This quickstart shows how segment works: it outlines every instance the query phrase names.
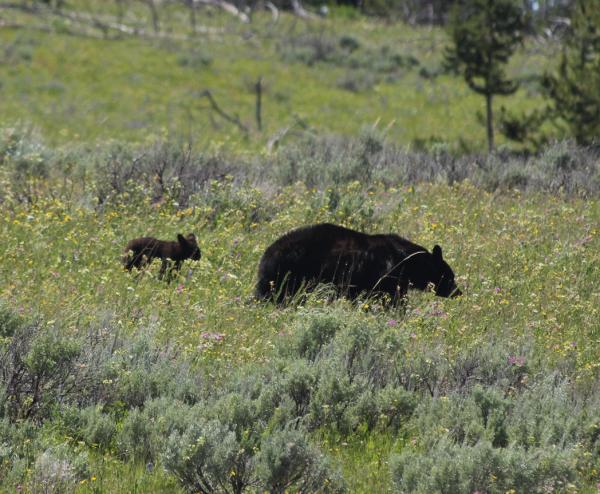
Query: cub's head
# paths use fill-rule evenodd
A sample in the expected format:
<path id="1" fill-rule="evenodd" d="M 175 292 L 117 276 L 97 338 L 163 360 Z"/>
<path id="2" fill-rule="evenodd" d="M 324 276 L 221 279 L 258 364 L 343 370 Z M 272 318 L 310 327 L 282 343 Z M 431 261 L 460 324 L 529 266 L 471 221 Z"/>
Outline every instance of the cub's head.
<path id="1" fill-rule="evenodd" d="M 456 297 L 461 295 L 462 293 L 455 283 L 455 277 L 453 272 L 449 265 L 445 261 L 442 256 L 442 250 L 439 245 L 435 245 L 431 254 L 430 275 L 429 281 L 434 284 L 436 295 L 443 297 Z"/>
<path id="2" fill-rule="evenodd" d="M 200 260 L 201 256 L 201 251 L 197 243 L 196 236 L 192 233 L 191 233 L 185 237 L 179 233 L 177 236 L 178 241 L 181 246 L 186 254 L 187 257 L 191 259 L 196 261 Z"/>

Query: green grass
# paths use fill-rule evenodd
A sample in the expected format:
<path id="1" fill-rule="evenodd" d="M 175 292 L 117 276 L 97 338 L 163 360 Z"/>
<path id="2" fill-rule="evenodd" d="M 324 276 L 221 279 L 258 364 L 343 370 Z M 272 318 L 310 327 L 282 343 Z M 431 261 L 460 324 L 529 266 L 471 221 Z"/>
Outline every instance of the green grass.
<path id="1" fill-rule="evenodd" d="M 465 142 L 471 148 L 483 148 L 484 130 L 476 115 L 484 113 L 484 100 L 469 90 L 461 79 L 446 75 L 427 80 L 419 74 L 420 67 L 403 69 L 376 77 L 372 86 L 356 93 L 342 89 L 339 84 L 343 78 L 365 77 L 366 69 L 345 67 L 344 61 L 349 55 L 337 55 L 338 62 L 318 62 L 310 66 L 296 60 L 292 45 L 307 37 L 328 39 L 336 47 L 341 36 L 351 33 L 361 45 L 352 56 L 364 62 L 374 59 L 388 60 L 380 51 L 385 45 L 394 53 L 415 57 L 428 70 L 439 70 L 446 35 L 437 28 L 416 28 L 374 20 L 338 18 L 305 23 L 284 15 L 275 28 L 268 27 L 269 17 L 259 15 L 249 27 L 223 17 L 202 20 L 227 29 L 225 34 L 206 36 L 190 42 L 137 39 L 106 40 L 27 30 L 2 29 L 0 36 L 4 49 L 4 63 L 0 64 L 0 98 L 5 123 L 21 122 L 39 127 L 51 142 L 58 144 L 76 141 L 92 142 L 114 138 L 140 142 L 167 134 L 188 136 L 202 146 L 232 146 L 238 149 L 261 149 L 271 136 L 300 117 L 315 131 L 355 135 L 363 126 L 389 127 L 388 134 L 392 141 L 407 144 L 419 141 Z M 513 60 L 511 72 L 521 78 L 540 72 L 550 63 L 548 47 L 540 48 L 532 42 Z M 208 102 L 196 95 L 209 88 L 223 109 L 230 114 L 237 114 L 250 131 L 248 139 L 234 126 L 211 113 Z M 514 97 L 497 99 L 497 105 L 522 110 L 534 109 L 540 101 L 534 86 L 526 85 Z M 264 80 L 263 111 L 264 130 L 258 132 L 254 118 L 254 84 L 261 75 Z M 166 24 L 185 32 L 189 29 L 177 16 Z M 245 39 L 242 35 L 249 32 L 254 35 Z"/>
<path id="2" fill-rule="evenodd" d="M 261 202 L 272 207 L 268 222 L 247 224 L 241 208 L 221 209 L 214 228 L 207 223 L 211 207 L 204 204 L 182 212 L 145 205 L 125 206 L 98 213 L 56 200 L 11 210 L 4 209 L 0 231 L 4 240 L 0 271 L 7 282 L 0 289 L 0 296 L 16 307 L 34 308 L 49 321 L 61 319 L 69 330 L 77 331 L 88 319 L 106 311 L 129 329 L 158 316 L 161 337 L 184 342 L 192 353 L 202 331 L 218 331 L 227 335 L 223 344 L 215 345 L 214 352 L 221 358 L 237 360 L 264 356 L 283 322 L 297 313 L 292 308 L 280 311 L 247 302 L 252 293 L 259 256 L 271 241 L 295 226 L 320 221 L 341 222 L 335 211 L 326 210 L 324 193 L 287 189 L 267 200 L 258 190 L 246 195 L 248 209 Z M 542 195 L 491 195 L 464 184 L 453 187 L 428 185 L 410 189 L 364 191 L 351 186 L 346 194 L 365 195 L 363 207 L 341 223 L 372 231 L 395 231 L 429 248 L 439 242 L 468 296 L 458 300 L 442 300 L 416 292 L 411 298 L 418 307 L 438 305 L 453 316 L 441 319 L 433 333 L 423 327 L 423 338 L 443 335 L 457 345 L 513 330 L 533 338 L 548 355 L 560 354 L 570 342 L 578 343 L 575 351 L 584 373 L 587 364 L 592 365 L 599 343 L 597 274 L 600 208 L 596 200 L 561 199 Z M 187 262 L 179 280 L 170 284 L 157 282 L 158 262 L 140 276 L 123 272 L 119 258 L 128 238 L 149 234 L 172 239 L 178 233 L 196 232 L 204 255 L 199 263 Z M 362 214 L 370 210 L 376 212 L 366 220 Z"/>
<path id="3" fill-rule="evenodd" d="M 327 210 L 323 192 L 288 188 L 268 197 L 258 190 L 229 191 L 235 207 L 221 206 L 214 223 L 207 222 L 212 208 L 201 200 L 193 210 L 177 211 L 167 204 L 157 208 L 143 201 L 96 212 L 59 199 L 43 201 L 33 206 L 5 204 L 1 210 L 0 231 L 3 241 L 0 256 L 0 276 L 6 281 L 0 288 L 0 297 L 22 313 L 36 312 L 48 326 L 60 325 L 66 333 L 77 334 L 98 321 L 110 321 L 130 335 L 141 327 L 153 327 L 153 336 L 161 345 L 178 347 L 198 367 L 217 379 L 244 362 L 268 362 L 281 339 L 304 314 L 327 303 L 316 298 L 303 308 L 278 308 L 254 304 L 251 298 L 258 260 L 265 247 L 280 234 L 298 225 L 320 221 L 335 221 L 372 231 L 395 231 L 430 248 L 436 243 L 441 244 L 466 296 L 448 301 L 426 293 L 411 292 L 407 314 L 341 301 L 333 305 L 348 318 L 369 317 L 385 323 L 391 318 L 401 321 L 398 331 L 410 333 L 419 344 L 436 348 L 450 361 L 467 348 L 476 348 L 494 340 L 508 342 L 515 355 L 530 347 L 540 373 L 567 366 L 582 385 L 593 382 L 598 375 L 600 346 L 600 293 L 596 282 L 600 266 L 600 205 L 598 201 L 513 193 L 501 195 L 486 193 L 467 184 L 452 186 L 432 185 L 386 190 L 377 187 L 367 190 L 354 183 L 340 191 L 347 196 L 362 196 L 363 207 L 341 220 L 336 211 Z M 400 447 L 395 436 L 359 435 L 348 437 L 325 433 L 316 440 L 342 465 L 352 492 L 368 492 L 371 486 L 389 486 L 387 458 Z M 119 258 L 127 239 L 148 233 L 163 238 L 173 238 L 177 232 L 196 232 L 204 254 L 198 264 L 186 263 L 180 278 L 169 284 L 157 280 L 158 262 L 142 275 L 123 272 Z M 141 467 L 121 465 L 116 471 L 158 492 L 171 482 L 166 476 L 148 478 Z M 269 211 L 269 221 L 248 224 L 245 214 L 260 204 Z M 117 473 L 105 470 L 106 486 L 115 485 Z M 223 333 L 223 341 L 207 340 L 205 333 Z M 236 193 L 246 198 L 241 208 Z M 111 492 L 114 487 L 104 487 L 97 492 Z"/>
<path id="4" fill-rule="evenodd" d="M 31 203 L 16 200 L 19 166 L 35 166 L 37 151 L 27 152 L 22 164 L 18 153 L 0 164 L 0 239 L 0 302 L 66 336 L 81 337 L 93 327 L 123 337 L 143 336 L 191 365 L 191 373 L 219 387 L 246 364 L 262 369 L 277 359 L 278 351 L 306 319 L 326 312 L 339 320 L 396 330 L 412 343 L 402 356 L 413 361 L 429 350 L 449 365 L 471 351 L 497 344 L 503 360 L 527 354 L 527 378 L 536 381 L 562 371 L 574 388 L 594 394 L 599 373 L 600 337 L 600 204 L 597 197 L 582 198 L 514 191 L 486 192 L 467 181 L 453 185 L 433 184 L 384 186 L 355 183 L 336 185 L 337 201 L 331 201 L 331 191 L 292 186 L 234 184 L 230 177 L 210 184 L 182 210 L 167 197 L 157 205 L 137 187 L 99 207 L 94 203 L 91 178 L 84 185 L 83 172 L 93 166 L 88 154 L 68 153 L 80 144 L 90 147 L 106 139 L 153 143 L 158 139 L 192 139 L 199 149 L 227 149 L 252 155 L 262 151 L 270 136 L 301 117 L 313 132 L 355 135 L 366 125 L 387 128 L 387 141 L 408 144 L 431 140 L 484 149 L 484 130 L 475 113 L 483 113 L 483 99 L 470 92 L 462 80 L 447 74 L 425 79 L 415 67 L 377 76 L 372 86 L 354 93 L 340 88 L 340 80 L 359 74 L 338 60 L 305 65 L 290 47 L 290 32 L 299 44 L 303 37 L 325 35 L 335 41 L 350 32 L 361 44 L 356 56 L 365 63 L 387 45 L 394 52 L 415 57 L 429 72 L 439 69 L 446 35 L 437 28 L 417 28 L 348 16 L 335 11 L 331 19 L 306 24 L 284 14 L 276 28 L 268 28 L 269 17 L 260 15 L 249 27 L 218 15 L 198 19 L 202 23 L 225 28 L 226 32 L 190 42 L 138 39 L 104 40 L 24 29 L 0 31 L 0 101 L 3 123 L 37 127 L 51 145 L 64 146 L 66 159 L 52 152 L 51 165 L 78 171 L 28 184 L 40 189 Z M 430 249 L 440 243 L 465 296 L 451 300 L 436 298 L 432 293 L 410 292 L 407 308 L 386 308 L 369 299 L 358 304 L 312 295 L 304 306 L 280 308 L 256 303 L 252 297 L 259 257 L 270 243 L 294 226 L 327 221 L 370 232 L 396 232 Z M 177 480 L 159 466 L 123 459 L 114 443 L 104 451 L 69 436 L 58 411 L 41 426 L 24 420 L 17 427 L 32 431 L 31 455 L 18 481 L 0 479 L 0 490 L 14 491 L 17 483 L 32 492 L 33 457 L 50 445 L 66 442 L 73 451 L 89 453 L 89 474 L 75 486 L 75 492 L 183 492 Z M 390 457 L 407 449 L 424 447 L 412 421 L 396 431 L 367 429 L 361 423 L 348 435 L 327 426 L 311 432 L 311 440 L 340 467 L 350 492 L 393 492 Z M 203 256 L 199 263 L 186 262 L 179 276 L 169 284 L 158 279 L 159 262 L 142 272 L 125 273 L 120 260 L 128 239 L 147 234 L 167 239 L 192 232 L 197 235 Z M 512 60 L 510 72 L 526 80 L 552 63 L 549 50 L 531 42 Z M 215 115 L 211 120 L 207 103 L 196 95 L 209 88 L 227 113 L 237 113 L 250 130 L 248 138 Z M 527 111 L 540 103 L 535 84 L 525 83 L 516 95 L 496 102 Z M 253 85 L 259 76 L 264 77 L 263 133 L 255 129 Z M 576 488 L 588 493 L 600 478 L 595 456 Z M 106 411 L 121 428 L 128 403 L 109 403 Z M 187 20 L 175 8 L 166 24 L 186 32 Z M 0 443 L 0 474 L 9 457 Z M 80 2 L 79 8 L 100 8 L 98 2 Z M 135 15 L 148 14 L 140 3 Z M 32 20 L 21 14 L 14 14 L 19 21 Z"/>

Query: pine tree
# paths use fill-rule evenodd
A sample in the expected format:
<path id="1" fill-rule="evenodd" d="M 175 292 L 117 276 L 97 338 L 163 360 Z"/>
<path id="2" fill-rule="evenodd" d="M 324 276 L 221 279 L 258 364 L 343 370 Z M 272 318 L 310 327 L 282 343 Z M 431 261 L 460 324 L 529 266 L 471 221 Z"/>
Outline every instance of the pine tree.
<path id="1" fill-rule="evenodd" d="M 517 0 L 464 0 L 455 7 L 450 18 L 449 28 L 452 44 L 445 53 L 445 61 L 447 66 L 462 75 L 470 88 L 474 91 L 485 96 L 486 102 L 486 120 L 488 148 L 491 152 L 494 147 L 493 108 L 493 95 L 510 95 L 516 91 L 518 84 L 505 75 L 505 66 L 517 47 L 522 41 L 526 22 L 524 12 Z"/>
<path id="2" fill-rule="evenodd" d="M 566 127 L 567 133 L 575 138 L 578 143 L 584 145 L 600 139 L 600 0 L 578 0 L 571 18 L 571 28 L 565 42 L 557 72 L 553 74 L 546 74 L 543 80 L 543 87 L 550 100 L 550 115 L 560 127 Z"/>

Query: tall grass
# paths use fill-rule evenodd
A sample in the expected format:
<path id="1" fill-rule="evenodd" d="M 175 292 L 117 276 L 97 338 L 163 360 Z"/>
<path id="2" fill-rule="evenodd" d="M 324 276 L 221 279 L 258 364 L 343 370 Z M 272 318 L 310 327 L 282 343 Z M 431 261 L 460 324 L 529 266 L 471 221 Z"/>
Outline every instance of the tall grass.
<path id="1" fill-rule="evenodd" d="M 107 492 L 122 491 L 121 476 L 135 489 L 167 492 L 197 488 L 202 475 L 214 486 L 244 485 L 248 490 L 309 489 L 425 492 L 592 491 L 598 479 L 598 296 L 600 213 L 597 196 L 598 157 L 595 151 L 561 143 L 527 159 L 511 155 L 456 158 L 442 148 L 431 154 L 404 151 L 369 133 L 355 140 L 325 137 L 282 148 L 274 155 L 252 157 L 201 152 L 171 143 L 140 147 L 117 143 L 90 151 L 78 146 L 53 149 L 40 136 L 5 131 L 1 155 L 0 284 L 0 474 L 2 489 Z M 327 287 L 310 295 L 302 306 L 279 308 L 252 299 L 258 260 L 267 245 L 292 227 L 320 221 L 330 221 L 371 232 L 395 232 L 429 247 L 439 242 L 465 296 L 454 300 L 437 299 L 430 293 L 409 293 L 408 306 L 392 309 L 371 300 L 330 302 Z M 158 281 L 158 264 L 132 274 L 123 271 L 119 258 L 128 239 L 144 234 L 171 239 L 178 233 L 196 232 L 204 255 L 199 263 L 187 263 L 172 283 Z M 524 179 L 514 182 L 500 180 L 505 160 L 518 168 Z M 528 475 L 519 475 L 517 465 L 525 466 Z"/>

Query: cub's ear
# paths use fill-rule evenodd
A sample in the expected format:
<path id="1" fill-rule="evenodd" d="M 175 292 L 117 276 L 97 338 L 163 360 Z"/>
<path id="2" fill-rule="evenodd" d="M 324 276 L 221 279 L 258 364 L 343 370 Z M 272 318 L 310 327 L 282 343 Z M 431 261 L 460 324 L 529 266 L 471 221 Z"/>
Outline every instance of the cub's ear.
<path id="1" fill-rule="evenodd" d="M 195 241 L 196 239 L 196 237 L 194 233 L 190 233 L 187 235 L 187 239 L 191 241 Z"/>
<path id="2" fill-rule="evenodd" d="M 185 245 L 188 243 L 184 236 L 182 234 L 178 234 L 177 237 L 179 243 Z"/>
<path id="3" fill-rule="evenodd" d="M 433 248 L 432 252 L 433 256 L 437 259 L 442 259 L 442 250 L 440 246 L 439 245 L 435 245 Z"/>

